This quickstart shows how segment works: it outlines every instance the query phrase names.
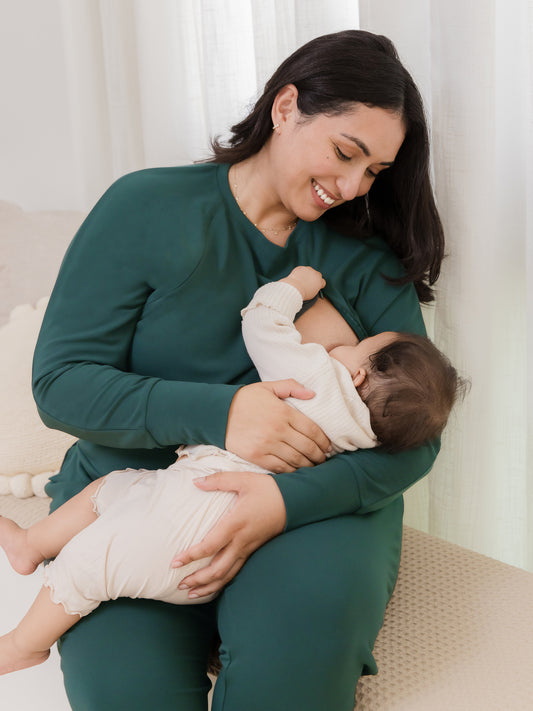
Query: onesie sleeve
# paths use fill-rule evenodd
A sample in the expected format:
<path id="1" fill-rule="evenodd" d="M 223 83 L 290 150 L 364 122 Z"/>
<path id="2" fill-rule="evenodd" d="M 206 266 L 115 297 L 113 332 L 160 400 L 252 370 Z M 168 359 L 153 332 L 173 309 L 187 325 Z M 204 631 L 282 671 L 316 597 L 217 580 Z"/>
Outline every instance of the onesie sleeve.
<path id="1" fill-rule="evenodd" d="M 328 518 L 352 513 L 365 514 L 380 509 L 398 497 L 409 487 L 429 472 L 439 451 L 440 442 L 435 439 L 418 448 L 399 453 L 390 454 L 381 449 L 363 449 L 339 454 L 318 466 L 299 469 L 291 473 L 277 474 L 275 478 L 285 503 L 287 515 L 287 530 Z M 389 330 L 426 334 L 415 289 L 412 285 L 394 286 L 386 283 L 380 273 L 367 275 L 362 285 L 357 303 L 357 310 L 363 317 L 370 335 Z"/>
<path id="2" fill-rule="evenodd" d="M 327 354 L 324 348 L 316 344 L 302 344 L 300 335 L 294 325 L 294 318 L 302 306 L 302 298 L 297 288 L 285 282 L 272 282 L 264 285 L 258 289 L 248 306 L 241 311 L 243 338 L 248 352 L 262 381 L 275 380 L 294 377 L 296 367 L 306 368 L 308 362 L 314 370 L 321 361 L 320 354 L 327 360 Z"/>
<path id="3" fill-rule="evenodd" d="M 346 368 L 331 357 L 323 346 L 317 343 L 302 343 L 301 335 L 294 325 L 294 319 L 302 305 L 302 298 L 297 288 L 286 282 L 270 282 L 258 289 L 249 305 L 242 312 L 242 329 L 245 345 L 261 379 L 266 382 L 294 377 L 302 385 L 314 391 L 314 397 L 308 400 L 290 398 L 288 402 L 319 425 L 330 441 L 334 452 L 377 446 L 377 439 L 371 428 L 370 413 L 358 393 Z"/>
<path id="4" fill-rule="evenodd" d="M 47 426 L 102 445 L 119 448 L 154 448 L 183 443 L 207 442 L 223 447 L 228 411 L 237 386 L 175 381 L 130 372 L 130 347 L 145 305 L 152 292 L 158 264 L 165 261 L 149 217 L 154 211 L 151 202 L 159 196 L 146 182 L 144 171 L 121 178 L 109 189 L 89 215 L 71 244 L 64 259 L 44 318 L 34 356 L 33 371 L 33 391 L 40 416 Z M 186 280 L 201 256 L 201 240 L 184 240 L 176 281 Z"/>

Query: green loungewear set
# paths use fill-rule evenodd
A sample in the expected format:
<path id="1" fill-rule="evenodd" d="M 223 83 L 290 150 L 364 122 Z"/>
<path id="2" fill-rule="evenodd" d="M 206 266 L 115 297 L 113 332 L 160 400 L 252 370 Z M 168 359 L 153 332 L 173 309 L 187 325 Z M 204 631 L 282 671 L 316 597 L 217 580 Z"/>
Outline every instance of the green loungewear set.
<path id="1" fill-rule="evenodd" d="M 173 462 L 178 444 L 213 444 L 223 448 L 229 406 L 239 386 L 259 380 L 242 341 L 240 312 L 260 285 L 286 276 L 295 265 L 313 265 L 327 280 L 326 294 L 360 338 L 386 330 L 425 332 L 413 285 L 391 286 L 381 275 L 400 276 L 402 266 L 380 239 L 361 241 L 334 233 L 321 220 L 311 223 L 299 222 L 284 248 L 269 242 L 241 213 L 228 186 L 228 165 L 203 164 L 141 171 L 121 178 L 105 194 L 83 224 L 66 254 L 44 320 L 34 359 L 34 394 L 44 422 L 81 438 L 67 453 L 61 472 L 46 486 L 54 509 L 93 480 L 113 470 L 131 468 L 160 469 Z M 223 669 L 216 684 L 213 711 L 350 711 L 359 674 L 376 671 L 372 650 L 397 574 L 401 543 L 403 505 L 401 492 L 430 470 L 438 449 L 434 443 L 396 456 L 370 449 L 337 455 L 322 465 L 275 476 L 288 512 L 286 532 L 261 547 L 214 602 L 192 606 L 177 606 L 149 600 L 121 599 L 103 604 L 64 636 L 60 644 L 67 693 L 74 711 L 204 711 L 207 690 L 206 657 L 215 629 L 220 630 Z"/>

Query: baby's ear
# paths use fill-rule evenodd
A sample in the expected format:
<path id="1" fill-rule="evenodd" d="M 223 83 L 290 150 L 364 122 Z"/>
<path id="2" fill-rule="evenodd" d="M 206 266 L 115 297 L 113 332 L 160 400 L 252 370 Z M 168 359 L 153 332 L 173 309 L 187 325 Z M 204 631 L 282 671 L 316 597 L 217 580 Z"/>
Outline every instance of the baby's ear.
<path id="1" fill-rule="evenodd" d="M 360 367 L 352 376 L 353 383 L 356 388 L 360 387 L 365 381 L 367 377 L 367 372 L 365 368 Z"/>

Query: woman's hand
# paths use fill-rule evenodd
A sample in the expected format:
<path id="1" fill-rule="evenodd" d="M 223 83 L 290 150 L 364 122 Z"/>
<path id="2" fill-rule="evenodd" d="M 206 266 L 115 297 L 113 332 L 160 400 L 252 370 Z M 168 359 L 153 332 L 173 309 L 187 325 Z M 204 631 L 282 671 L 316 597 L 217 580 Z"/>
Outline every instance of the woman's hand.
<path id="1" fill-rule="evenodd" d="M 315 394 L 293 380 L 261 382 L 244 386 L 236 392 L 230 407 L 226 433 L 225 448 L 241 457 L 274 473 L 289 472 L 301 467 L 310 466 L 324 462 L 327 453 L 330 449 L 330 442 L 320 428 L 306 416 L 282 400 L 288 397 L 294 397 L 300 399 L 311 399 Z"/>
<path id="2" fill-rule="evenodd" d="M 237 494 L 234 504 L 202 541 L 176 556 L 172 562 L 172 567 L 178 567 L 203 558 L 214 556 L 210 563 L 184 579 L 179 586 L 180 589 L 189 589 L 188 597 L 192 599 L 218 592 L 235 576 L 250 555 L 263 544 L 283 531 L 286 520 L 285 504 L 272 475 L 248 472 L 219 472 L 194 481 L 195 485 L 205 491 L 231 491 Z"/>

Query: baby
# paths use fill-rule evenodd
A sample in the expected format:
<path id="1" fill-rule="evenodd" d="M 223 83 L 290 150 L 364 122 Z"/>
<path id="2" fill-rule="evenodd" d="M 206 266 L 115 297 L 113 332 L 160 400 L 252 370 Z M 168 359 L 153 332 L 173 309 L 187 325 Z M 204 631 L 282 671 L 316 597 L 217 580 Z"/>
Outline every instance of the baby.
<path id="1" fill-rule="evenodd" d="M 0 541 L 15 571 L 30 575 L 43 560 L 57 557 L 44 568 L 44 584 L 30 609 L 16 628 L 0 638 L 0 675 L 45 661 L 53 643 L 82 617 L 94 610 L 102 601 L 122 597 L 149 598 L 179 604 L 209 601 L 214 595 L 194 600 L 178 587 L 182 579 L 208 563 L 207 558 L 178 568 L 173 565 L 175 555 L 201 540 L 231 506 L 236 494 L 231 492 L 203 491 L 194 486 L 194 479 L 219 471 L 266 471 L 213 445 L 180 446 L 177 461 L 165 470 L 128 470 L 113 472 L 96 480 L 42 521 L 26 530 L 0 516 Z M 262 380 L 294 378 L 316 393 L 310 400 L 290 399 L 290 403 L 314 420 L 330 439 L 333 453 L 381 445 L 392 452 L 420 445 L 441 432 L 463 383 L 447 359 L 425 338 L 388 331 L 359 341 L 350 331 L 353 345 L 332 344 L 328 349 L 314 342 L 305 342 L 293 323 L 304 302 L 313 299 L 326 284 L 320 273 L 310 267 L 296 267 L 287 278 L 261 286 L 242 313 L 243 340 Z M 312 306 L 305 316 L 312 323 Z"/>

